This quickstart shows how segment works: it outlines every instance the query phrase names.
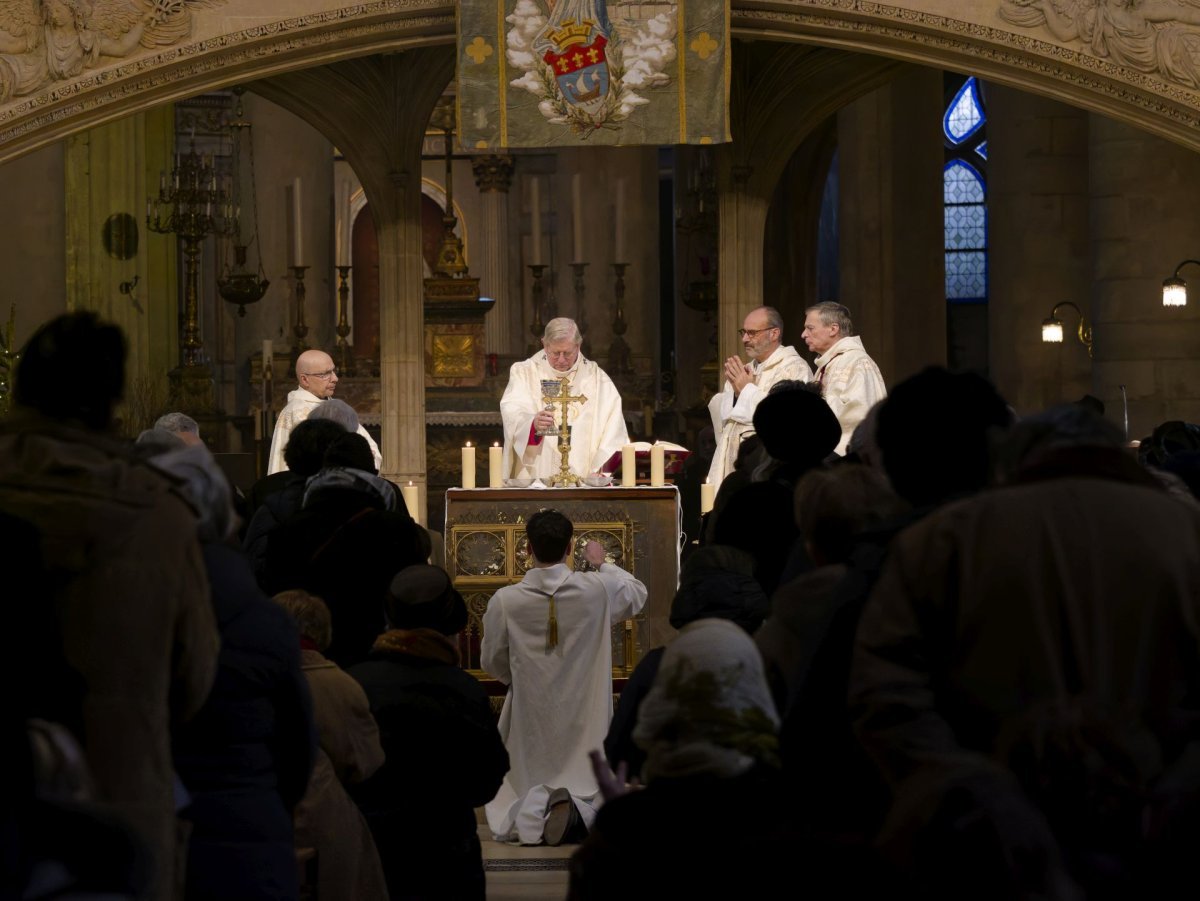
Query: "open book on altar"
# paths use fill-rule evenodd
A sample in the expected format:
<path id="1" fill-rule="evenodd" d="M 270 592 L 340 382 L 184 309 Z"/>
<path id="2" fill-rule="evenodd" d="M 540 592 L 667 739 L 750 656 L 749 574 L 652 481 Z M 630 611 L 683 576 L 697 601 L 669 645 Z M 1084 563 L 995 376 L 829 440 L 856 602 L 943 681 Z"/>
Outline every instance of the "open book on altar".
<path id="1" fill-rule="evenodd" d="M 692 451 L 677 444 L 660 440 L 657 444 L 664 449 L 664 473 L 668 478 L 681 472 L 684 462 Z M 638 476 L 648 478 L 650 474 L 650 451 L 654 444 L 643 441 L 629 443 L 634 448 L 636 465 Z M 618 449 L 599 470 L 617 477 L 621 476 L 622 451 Z"/>

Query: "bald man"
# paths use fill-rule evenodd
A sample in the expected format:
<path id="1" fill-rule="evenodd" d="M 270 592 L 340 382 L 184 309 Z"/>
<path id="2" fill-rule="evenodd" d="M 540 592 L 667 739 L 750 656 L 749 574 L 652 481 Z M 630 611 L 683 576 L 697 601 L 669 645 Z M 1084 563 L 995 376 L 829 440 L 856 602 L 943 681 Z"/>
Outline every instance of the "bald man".
<path id="1" fill-rule="evenodd" d="M 288 402 L 277 418 L 273 435 L 268 466 L 268 475 L 288 469 L 283 453 L 293 428 L 307 418 L 321 404 L 334 395 L 338 381 L 338 376 L 333 360 L 327 353 L 317 350 L 306 350 L 298 357 L 295 369 L 299 387 L 288 394 Z M 360 423 L 356 431 L 369 442 L 377 471 L 381 466 L 381 455 L 375 442 Z"/>

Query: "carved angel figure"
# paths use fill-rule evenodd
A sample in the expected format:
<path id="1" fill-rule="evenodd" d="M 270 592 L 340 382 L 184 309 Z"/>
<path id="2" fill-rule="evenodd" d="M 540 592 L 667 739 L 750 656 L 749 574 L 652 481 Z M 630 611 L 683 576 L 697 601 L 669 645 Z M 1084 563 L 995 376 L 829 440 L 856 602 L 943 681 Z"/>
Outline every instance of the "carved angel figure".
<path id="1" fill-rule="evenodd" d="M 176 43 L 191 32 L 191 8 L 217 5 L 224 0 L 0 0 L 0 103 L 33 92 L 54 81 L 75 77 L 96 66 L 103 57 L 120 58 L 130 55 L 139 45 L 148 48 Z"/>
<path id="2" fill-rule="evenodd" d="M 1090 53 L 1143 73 L 1156 74 L 1192 88 L 1200 87 L 1200 0 L 1002 0 L 999 14 L 1004 20 L 1021 27 L 1045 27 L 1062 43 L 1083 42 Z"/>

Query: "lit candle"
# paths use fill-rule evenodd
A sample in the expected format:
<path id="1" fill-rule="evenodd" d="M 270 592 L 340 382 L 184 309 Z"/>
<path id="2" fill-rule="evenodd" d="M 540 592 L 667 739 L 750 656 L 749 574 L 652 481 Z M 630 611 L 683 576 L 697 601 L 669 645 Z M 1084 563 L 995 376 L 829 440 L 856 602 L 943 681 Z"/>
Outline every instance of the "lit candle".
<path id="1" fill-rule="evenodd" d="M 418 512 L 418 489 L 410 479 L 407 485 L 402 486 L 401 490 L 404 502 L 411 518 L 415 521 L 419 521 Z"/>
<path id="2" fill-rule="evenodd" d="M 573 262 L 584 262 L 584 248 L 582 230 L 583 216 L 581 194 L 581 176 L 578 172 L 572 175 L 572 211 L 573 233 Z"/>
<path id="3" fill-rule="evenodd" d="M 615 247 L 614 252 L 615 258 L 614 262 L 621 263 L 628 262 L 625 258 L 624 228 L 625 206 L 625 178 L 618 178 L 616 185 L 615 216 Z"/>
<path id="4" fill-rule="evenodd" d="M 623 487 L 634 487 L 636 484 L 636 455 L 634 446 L 631 444 L 626 444 L 622 446 L 622 481 L 621 483 Z"/>
<path id="5" fill-rule="evenodd" d="M 531 265 L 542 265 L 541 249 L 542 233 L 539 178 L 532 176 L 530 188 L 531 230 Z"/>
<path id="6" fill-rule="evenodd" d="M 264 378 L 271 378 L 273 366 L 273 340 L 269 338 L 263 340 L 262 349 L 262 368 Z"/>
<path id="7" fill-rule="evenodd" d="M 700 511 L 702 515 L 711 512 L 713 508 L 715 499 L 715 486 L 706 479 L 700 486 Z"/>
<path id="8" fill-rule="evenodd" d="M 660 444 L 656 442 L 651 448 L 650 452 L 651 464 L 651 472 L 650 483 L 652 487 L 660 487 L 665 485 L 665 448 Z"/>
<path id="9" fill-rule="evenodd" d="M 298 176 L 293 179 L 292 199 L 293 203 L 293 266 L 298 267 L 303 266 L 302 237 L 302 213 L 301 190 L 301 180 Z"/>
<path id="10" fill-rule="evenodd" d="M 476 487 L 476 450 L 469 441 L 467 443 L 462 449 L 462 487 L 465 489 L 472 489 Z"/>
<path id="11" fill-rule="evenodd" d="M 502 466 L 502 455 L 503 451 L 499 443 L 494 442 L 489 449 L 489 486 L 492 488 L 498 488 L 503 486 Z"/>

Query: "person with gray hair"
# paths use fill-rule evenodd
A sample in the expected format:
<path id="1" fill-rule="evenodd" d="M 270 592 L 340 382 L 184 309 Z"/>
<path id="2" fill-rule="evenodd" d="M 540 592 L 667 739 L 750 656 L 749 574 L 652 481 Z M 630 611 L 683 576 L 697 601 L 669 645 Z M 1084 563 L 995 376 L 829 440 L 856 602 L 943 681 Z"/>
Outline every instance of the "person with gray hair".
<path id="1" fill-rule="evenodd" d="M 327 398 L 325 402 L 316 406 L 310 415 L 308 419 L 325 419 L 335 422 L 343 427 L 348 432 L 357 433 L 360 425 L 359 419 L 355 410 L 346 402 L 337 398 Z"/>
<path id="2" fill-rule="evenodd" d="M 876 403 L 886 397 L 887 391 L 879 368 L 866 352 L 861 339 L 855 332 L 848 308 L 836 302 L 822 302 L 807 308 L 803 336 L 808 349 L 817 355 L 815 380 L 821 387 L 822 396 L 836 415 L 842 427 L 842 437 L 836 449 L 836 453 L 844 455 L 855 429 Z"/>
<path id="3" fill-rule="evenodd" d="M 181 412 L 170 412 L 159 417 L 154 424 L 153 428 L 167 431 L 173 434 L 186 446 L 205 445 L 200 434 L 199 426 L 195 419 Z"/>
<path id="4" fill-rule="evenodd" d="M 581 354 L 582 335 L 572 319 L 559 317 L 547 322 L 542 340 L 543 349 L 530 358 L 513 364 L 506 389 L 500 403 L 504 429 L 503 478 L 547 478 L 560 469 L 559 441 L 555 409 L 544 401 L 547 381 L 556 393 L 559 379 L 568 378 L 571 395 L 586 397 L 584 401 L 570 404 L 568 414 L 571 448 L 569 462 L 571 471 L 579 476 L 595 473 L 629 441 L 619 391 L 598 365 Z"/>

